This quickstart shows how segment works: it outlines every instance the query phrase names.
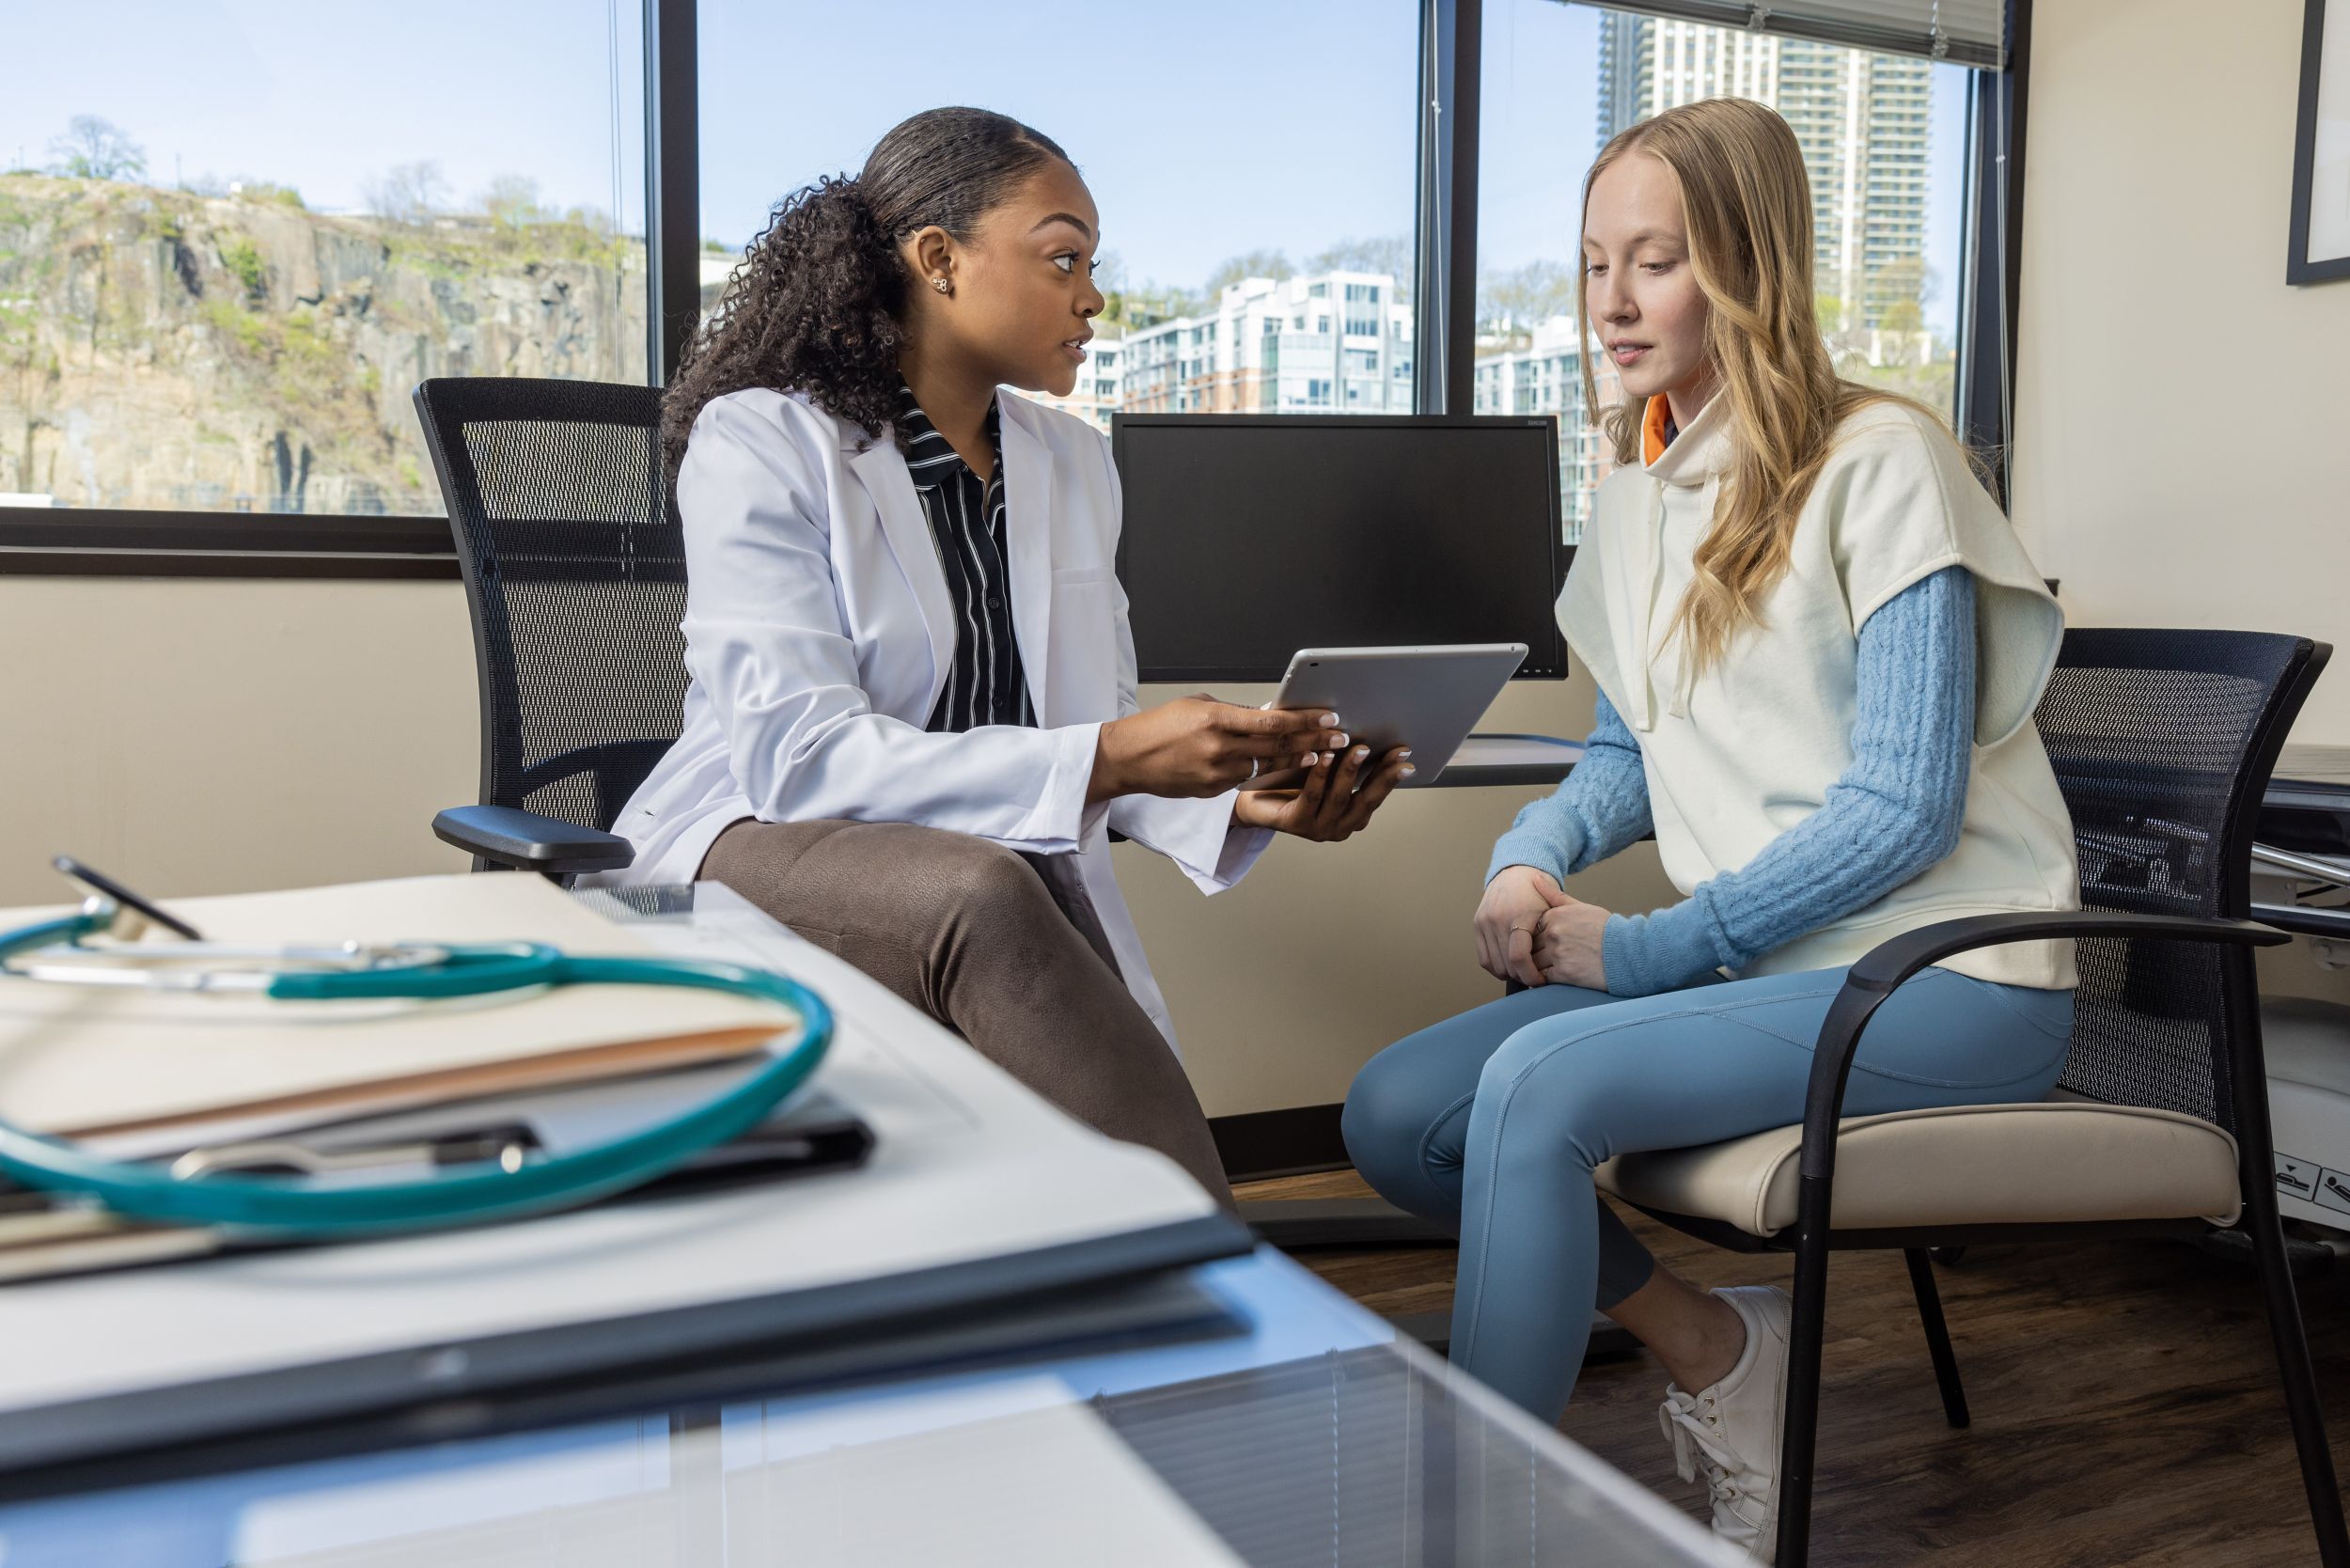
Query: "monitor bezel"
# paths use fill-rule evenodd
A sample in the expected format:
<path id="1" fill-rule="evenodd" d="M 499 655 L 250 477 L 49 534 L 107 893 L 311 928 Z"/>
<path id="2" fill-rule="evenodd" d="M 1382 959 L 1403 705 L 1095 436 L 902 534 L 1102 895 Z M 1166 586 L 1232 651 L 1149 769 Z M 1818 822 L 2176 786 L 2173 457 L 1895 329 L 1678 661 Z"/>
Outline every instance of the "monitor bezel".
<path id="1" fill-rule="evenodd" d="M 1126 431 L 1137 427 L 1306 429 L 1538 429 L 1544 431 L 1548 456 L 1546 481 L 1554 525 L 1547 534 L 1553 602 L 1563 587 L 1573 550 L 1564 543 L 1559 431 L 1557 419 L 1544 415 L 1309 415 L 1133 413 L 1114 410 L 1110 416 L 1111 458 L 1123 488 Z M 1137 680 L 1144 684 L 1210 681 L 1277 682 L 1286 673 L 1286 655 L 1280 666 L 1182 666 L 1139 667 Z M 1568 674 L 1566 643 L 1554 619 L 1544 642 L 1528 641 L 1528 656 L 1512 680 L 1564 680 Z M 1115 566 L 1121 588 L 1127 583 L 1128 540 L 1122 515 Z"/>

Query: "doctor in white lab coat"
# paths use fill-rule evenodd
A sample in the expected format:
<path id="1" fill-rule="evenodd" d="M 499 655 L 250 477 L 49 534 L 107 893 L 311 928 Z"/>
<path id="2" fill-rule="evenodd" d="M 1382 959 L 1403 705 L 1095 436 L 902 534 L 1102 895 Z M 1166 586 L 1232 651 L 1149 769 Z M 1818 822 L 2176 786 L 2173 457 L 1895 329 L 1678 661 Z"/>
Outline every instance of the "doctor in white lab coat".
<path id="1" fill-rule="evenodd" d="M 923 1007 L 1047 1096 L 1108 1133 L 1166 1150 L 1220 1196 L 1226 1192 L 1202 1115 L 1174 1057 L 1168 1016 L 1111 870 L 1111 830 L 1169 856 L 1207 893 L 1232 886 L 1277 832 L 1338 840 L 1361 828 L 1411 763 L 1350 746 L 1337 714 L 1268 712 L 1194 698 L 1138 712 L 1125 596 L 1113 570 L 1121 502 L 1105 439 L 1087 423 L 1002 391 L 1011 384 L 1068 395 L 1102 300 L 1089 276 L 1100 227 L 1089 192 L 1060 149 L 1026 126 L 983 111 L 950 108 L 915 117 L 885 136 L 855 180 L 828 180 L 788 200 L 751 251 L 669 391 L 664 431 L 688 556 L 683 732 L 615 823 L 638 848 L 625 882 L 723 881 Z M 1237 784 L 1288 769 L 1292 787 L 1235 792 Z"/>

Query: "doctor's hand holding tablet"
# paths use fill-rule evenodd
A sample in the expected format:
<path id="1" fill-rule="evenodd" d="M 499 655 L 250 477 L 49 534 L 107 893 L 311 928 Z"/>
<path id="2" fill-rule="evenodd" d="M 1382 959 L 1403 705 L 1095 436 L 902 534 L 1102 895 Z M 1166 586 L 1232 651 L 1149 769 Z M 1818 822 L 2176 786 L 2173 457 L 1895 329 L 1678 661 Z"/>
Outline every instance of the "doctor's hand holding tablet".
<path id="1" fill-rule="evenodd" d="M 1094 802 L 1137 793 L 1181 798 L 1213 797 L 1239 788 L 1232 815 L 1237 825 L 1266 828 L 1322 842 L 1342 840 L 1363 826 L 1394 787 L 1414 771 L 1407 747 L 1390 747 L 1374 760 L 1370 747 L 1354 745 L 1339 713 L 1324 707 L 1256 709 L 1231 704 L 1203 694 L 1176 699 L 1103 725 L 1089 795 Z M 1259 780 L 1274 787 L 1250 792 L 1245 787 Z"/>
<path id="2" fill-rule="evenodd" d="M 1528 654 L 1522 643 L 1305 650 L 1293 655 L 1278 693 L 1263 710 L 1246 709 L 1203 696 L 1182 699 L 1103 726 L 1095 764 L 1092 799 L 1134 792 L 1211 795 L 1236 789 L 1233 822 L 1324 841 L 1341 841 L 1365 825 L 1390 792 L 1419 775 L 1418 754 L 1434 778 Z M 1362 721 L 1353 734 L 1345 728 L 1348 712 Z"/>

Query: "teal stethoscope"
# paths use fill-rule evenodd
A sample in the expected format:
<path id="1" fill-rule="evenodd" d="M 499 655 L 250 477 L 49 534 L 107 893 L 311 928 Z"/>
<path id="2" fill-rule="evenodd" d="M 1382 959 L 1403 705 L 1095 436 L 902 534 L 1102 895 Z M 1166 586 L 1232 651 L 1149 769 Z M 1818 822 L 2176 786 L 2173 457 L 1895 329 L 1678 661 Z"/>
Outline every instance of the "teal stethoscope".
<path id="1" fill-rule="evenodd" d="M 501 1157 L 452 1165 L 434 1176 L 366 1182 L 198 1172 L 101 1156 L 82 1146 L 0 1121 L 0 1172 L 24 1185 L 99 1203 L 121 1216 L 142 1220 L 332 1235 L 412 1230 L 515 1216 L 581 1203 L 642 1184 L 755 1127 L 809 1077 L 834 1039 L 833 1014 L 816 995 L 787 978 L 747 966 L 702 960 L 572 956 L 542 944 L 436 945 L 429 943 L 263 948 L 206 944 L 185 924 L 89 869 L 59 856 L 58 869 L 93 891 L 77 914 L 0 933 L 0 980 L 65 982 L 304 1001 L 448 999 L 528 988 L 590 984 L 676 986 L 717 991 L 779 1004 L 798 1016 L 798 1037 L 741 1083 L 672 1120 L 562 1154 L 526 1157 L 510 1147 Z M 173 944 L 133 944 L 150 921 L 187 939 Z"/>

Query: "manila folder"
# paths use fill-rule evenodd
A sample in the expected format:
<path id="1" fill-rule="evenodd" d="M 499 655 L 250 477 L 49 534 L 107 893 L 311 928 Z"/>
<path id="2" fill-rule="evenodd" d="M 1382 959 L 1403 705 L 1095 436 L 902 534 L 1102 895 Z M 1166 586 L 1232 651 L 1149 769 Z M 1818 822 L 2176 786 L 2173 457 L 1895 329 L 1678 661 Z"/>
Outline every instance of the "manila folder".
<path id="1" fill-rule="evenodd" d="M 22 1128 L 56 1135 L 122 1133 L 251 1113 L 316 1113 L 320 1121 L 485 1094 L 666 1070 L 746 1055 L 796 1031 L 799 1019 L 782 1006 L 702 989 L 603 985 L 539 988 L 446 1000 L 293 1002 L 251 996 L 163 994 L 0 977 L 0 1114 Z M 346 940 L 452 944 L 534 940 L 577 954 L 652 956 L 650 945 L 537 875 L 483 873 L 426 877 L 270 893 L 177 900 L 164 905 L 214 943 L 333 945 Z M 0 911 L 0 931 L 65 912 L 55 909 Z M 140 945 L 161 949 L 180 939 L 153 929 Z"/>

